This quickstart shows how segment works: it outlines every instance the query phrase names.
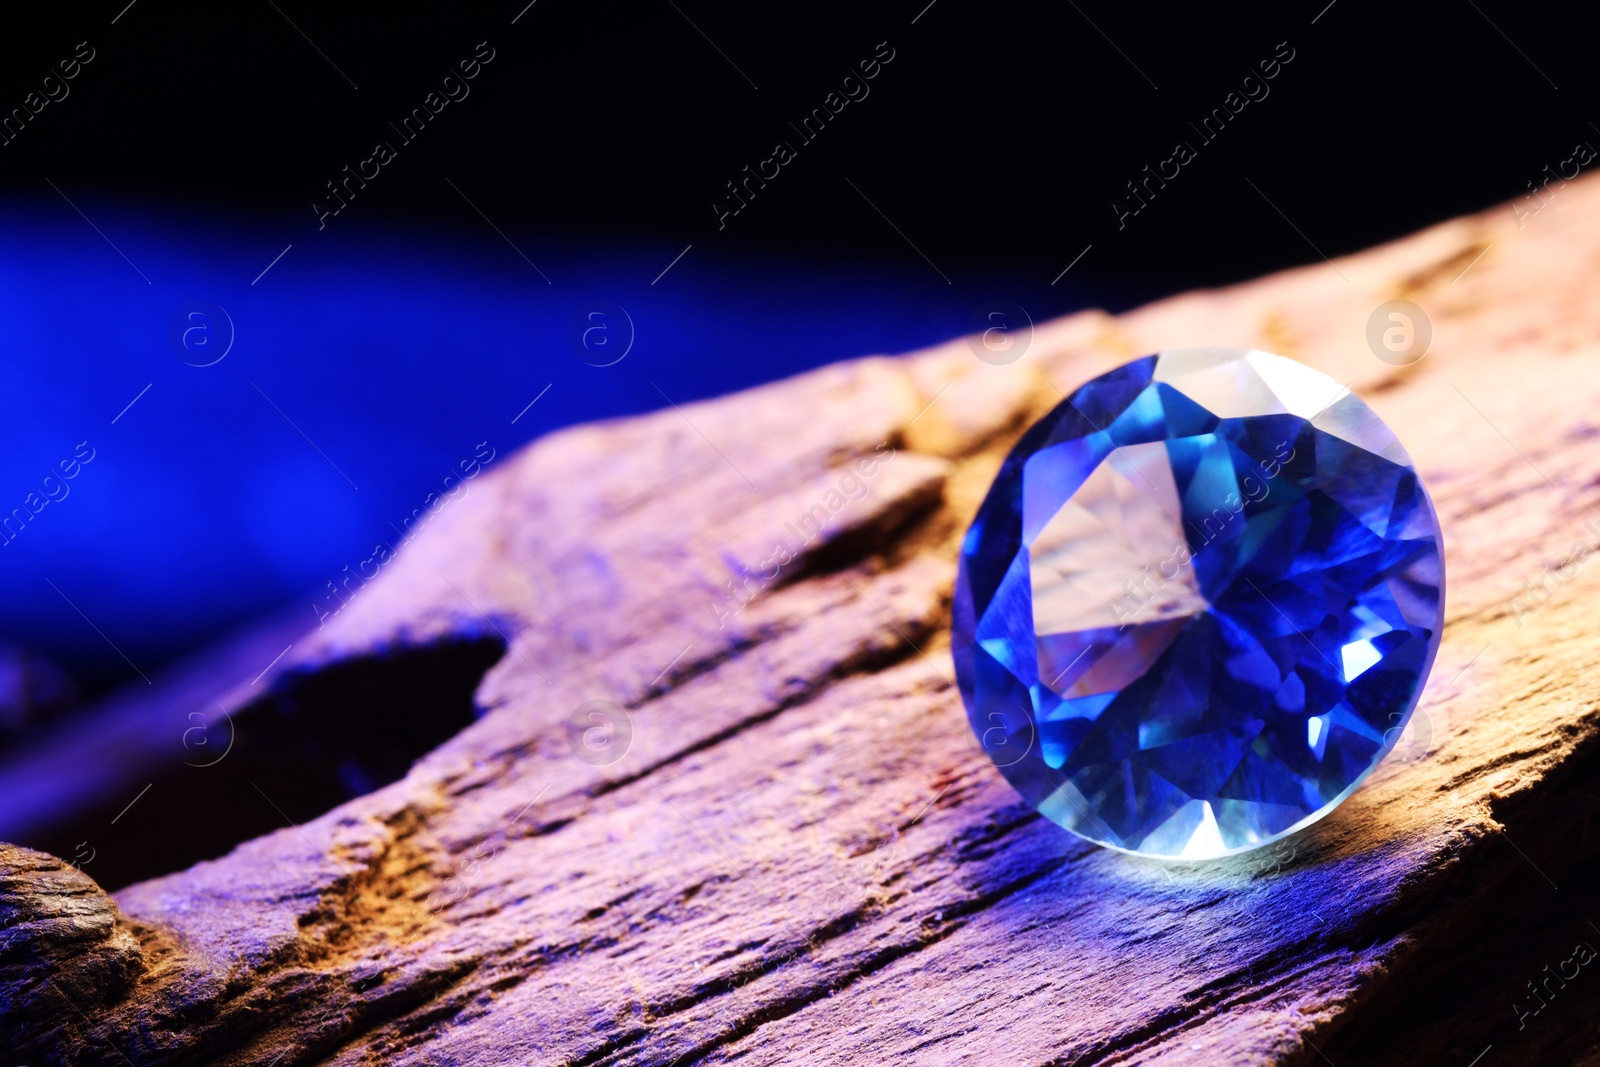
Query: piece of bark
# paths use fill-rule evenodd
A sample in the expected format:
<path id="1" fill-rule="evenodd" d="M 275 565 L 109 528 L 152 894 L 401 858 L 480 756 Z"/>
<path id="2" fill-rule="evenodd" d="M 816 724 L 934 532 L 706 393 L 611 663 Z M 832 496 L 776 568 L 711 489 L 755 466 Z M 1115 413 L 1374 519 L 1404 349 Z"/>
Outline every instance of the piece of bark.
<path id="1" fill-rule="evenodd" d="M 1023 359 L 1003 367 L 979 362 L 964 339 L 901 359 L 862 359 L 719 400 L 557 433 L 500 462 L 268 676 L 280 691 L 342 664 L 463 639 L 509 642 L 476 694 L 487 714 L 421 760 L 405 779 L 197 866 L 120 891 L 115 929 L 142 947 L 80 1013 L 35 998 L 2 1020 L 35 1063 L 421 1064 L 1268 1063 L 1467 1063 L 1492 1044 L 1495 1065 L 1591 1056 L 1600 978 L 1585 967 L 1538 1004 L 1527 986 L 1599 939 L 1591 829 L 1600 726 L 1595 546 L 1600 540 L 1600 383 L 1600 183 L 1584 179 L 1521 224 L 1503 207 L 1363 254 L 1219 291 L 1184 295 L 1117 317 L 1091 311 L 1039 327 Z M 1409 740 L 1341 809 L 1281 845 L 1219 862 L 1168 865 L 1093 848 L 1020 803 L 974 742 L 950 675 L 948 617 L 957 542 L 1007 448 L 1024 426 L 1089 377 L 1149 351 L 1210 344 L 1260 346 L 1297 358 L 1352 386 L 1399 434 L 1430 488 L 1445 532 L 1448 628 Z M 1430 354 L 1406 368 L 1375 359 L 1365 340 L 1373 309 L 1401 297 L 1421 304 L 1433 323 Z M 45 924 L 28 933 L 44 968 L 110 958 L 73 930 Z M 11 914 L 41 914 L 49 891 L 30 887 L 26 853 L 0 855 Z M 26 977 L 0 970 L 12 1006 Z"/>
<path id="2" fill-rule="evenodd" d="M 5 990 L 7 1012 L 39 1021 L 87 1008 L 95 1009 L 122 996 L 144 967 L 141 947 L 119 919 L 117 907 L 87 875 L 51 855 L 0 844 L 0 988 Z M 60 1040 L 60 1034 L 46 1032 L 46 1040 Z"/>

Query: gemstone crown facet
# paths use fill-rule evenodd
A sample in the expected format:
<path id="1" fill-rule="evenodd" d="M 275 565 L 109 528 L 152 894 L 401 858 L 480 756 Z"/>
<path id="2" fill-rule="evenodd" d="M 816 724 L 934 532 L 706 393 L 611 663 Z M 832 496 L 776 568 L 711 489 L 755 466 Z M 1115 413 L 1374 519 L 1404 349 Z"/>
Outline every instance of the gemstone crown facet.
<path id="1" fill-rule="evenodd" d="M 1028 430 L 1009 454 L 962 542 L 953 612 L 953 655 L 968 716 L 981 745 L 1021 795 L 1054 822 L 1092 841 L 1118 850 L 1169 858 L 1211 858 L 1256 848 L 1302 828 L 1342 803 L 1401 737 L 1436 654 L 1443 615 L 1443 547 L 1432 503 L 1397 438 L 1364 403 L 1322 372 L 1257 349 L 1206 348 L 1166 351 L 1121 366 L 1089 382 Z"/>

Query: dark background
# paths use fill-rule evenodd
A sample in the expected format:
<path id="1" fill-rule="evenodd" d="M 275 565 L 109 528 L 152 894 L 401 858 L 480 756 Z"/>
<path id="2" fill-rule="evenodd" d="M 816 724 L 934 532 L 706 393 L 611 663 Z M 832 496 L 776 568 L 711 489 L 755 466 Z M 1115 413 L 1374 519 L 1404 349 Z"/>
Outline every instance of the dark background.
<path id="1" fill-rule="evenodd" d="M 844 182 L 850 178 L 936 263 L 965 277 L 1024 264 L 1060 270 L 1088 243 L 1097 245 L 1074 273 L 1087 280 L 1167 286 L 1223 283 L 1315 257 L 1309 246 L 1244 180 L 1252 179 L 1317 246 L 1334 256 L 1516 195 L 1586 136 L 1594 83 L 1591 43 L 1555 10 L 1484 0 L 1399 5 L 1362 0 L 1269 5 L 1035 4 L 918 0 L 905 4 L 580 3 L 558 0 L 506 4 L 326 6 L 251 0 L 224 9 L 139 0 L 110 26 L 125 0 L 59 10 L 0 42 L 0 104 L 8 107 L 84 38 L 99 52 L 66 101 L 4 152 L 3 185 L 13 195 L 35 195 L 43 174 L 80 189 L 246 211 L 309 210 L 327 178 L 367 155 L 376 140 L 482 40 L 497 54 L 463 100 L 364 193 L 363 207 L 475 226 L 482 222 L 439 178 L 448 172 L 490 218 L 523 221 L 593 242 L 654 236 L 673 246 L 700 241 L 710 257 L 777 252 L 915 260 L 913 251 Z M 755 162 L 882 40 L 897 57 L 755 204 L 718 235 L 709 203 L 744 165 Z M 1153 165 L 1283 40 L 1297 57 L 1152 208 L 1118 232 L 1109 204 L 1146 164 Z"/>
<path id="2" fill-rule="evenodd" d="M 0 510 L 13 508 L 81 440 L 94 442 L 96 461 L 0 555 L 0 638 L 61 663 L 84 697 L 133 681 L 238 622 L 286 605 L 313 626 L 316 589 L 358 560 L 484 439 L 501 455 L 560 425 L 694 400 L 865 352 L 905 350 L 967 332 L 982 300 L 1014 300 L 1038 320 L 1093 305 L 1118 308 L 1348 252 L 1523 194 L 1594 129 L 1591 44 L 1561 13 L 1489 0 L 1399 6 L 1359 0 L 1268 6 L 996 3 L 743 5 L 677 0 L 633 4 L 323 5 L 252 0 L 228 7 L 118 0 L 9 16 L 0 43 L 0 111 L 10 111 L 85 40 L 95 57 L 0 155 L 0 412 L 9 430 L 0 466 Z M 323 230 L 310 207 L 346 164 L 353 166 L 483 41 L 495 59 Z M 224 363 L 198 370 L 176 358 L 163 332 L 173 311 L 196 299 L 227 307 L 239 339 Z M 638 336 L 626 362 L 598 369 L 576 357 L 567 333 L 574 313 L 596 298 L 627 307 Z M 895 56 L 812 144 L 790 129 L 885 41 Z M 1283 42 L 1294 57 L 1212 144 L 1191 129 Z M 782 139 L 799 155 L 720 231 L 711 203 Z M 1182 139 L 1199 152 L 1144 210 L 1120 224 L 1111 205 Z"/>

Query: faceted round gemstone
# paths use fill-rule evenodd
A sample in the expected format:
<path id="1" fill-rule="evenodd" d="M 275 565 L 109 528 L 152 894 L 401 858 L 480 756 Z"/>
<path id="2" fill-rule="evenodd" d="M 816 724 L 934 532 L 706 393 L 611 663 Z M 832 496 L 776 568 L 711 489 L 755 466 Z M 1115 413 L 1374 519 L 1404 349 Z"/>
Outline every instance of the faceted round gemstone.
<path id="1" fill-rule="evenodd" d="M 1351 793 L 1399 739 L 1434 659 L 1442 622 L 1443 562 L 1438 520 L 1409 458 L 1390 430 L 1359 399 L 1320 372 L 1267 352 L 1214 348 L 1168 351 L 1124 365 L 1090 382 L 1028 430 L 1006 459 L 962 544 L 953 614 L 953 653 L 963 698 L 979 741 L 1018 792 L 1051 820 L 1092 841 L 1128 852 L 1172 858 L 1209 858 L 1258 847 L 1321 818 Z"/>

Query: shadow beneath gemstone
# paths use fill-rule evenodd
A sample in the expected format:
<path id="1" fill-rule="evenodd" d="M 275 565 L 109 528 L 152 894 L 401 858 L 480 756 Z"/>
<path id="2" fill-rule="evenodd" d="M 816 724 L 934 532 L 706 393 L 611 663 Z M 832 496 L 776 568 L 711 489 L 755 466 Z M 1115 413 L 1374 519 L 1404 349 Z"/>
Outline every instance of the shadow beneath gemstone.
<path id="1" fill-rule="evenodd" d="M 1213 1043 L 1235 1026 L 1252 1041 L 1262 1038 L 1260 1017 L 1311 994 L 1328 997 L 1367 959 L 1393 945 L 1424 917 L 1405 897 L 1407 885 L 1449 881 L 1417 877 L 1427 868 L 1439 838 L 1398 828 L 1386 833 L 1371 833 L 1382 810 L 1362 804 L 1341 818 L 1328 817 L 1305 831 L 1250 853 L 1199 862 L 1164 861 L 1108 850 L 1064 831 L 1020 802 L 998 811 L 974 811 L 972 823 L 954 836 L 967 902 L 958 908 L 942 905 L 931 920 L 963 924 L 952 962 L 939 962 L 942 975 L 973 973 L 971 985 L 940 989 L 943 998 L 990 998 L 1000 989 L 1030 998 L 1032 1014 L 1080 1023 L 1060 1031 L 1047 1053 L 1050 1063 L 1148 1062 L 1181 1034 L 1202 1034 Z"/>
<path id="2" fill-rule="evenodd" d="M 1325 1050 L 1336 1062 L 1405 1067 L 1420 1063 L 1468 1064 L 1491 1045 L 1498 1063 L 1529 1064 L 1591 1062 L 1599 1042 L 1594 1023 L 1600 1015 L 1600 852 L 1593 831 L 1600 818 L 1600 797 L 1591 786 L 1600 772 L 1600 741 L 1592 740 L 1537 790 L 1526 790 L 1493 807 L 1492 815 L 1505 831 L 1477 844 L 1472 868 L 1428 902 L 1431 924 L 1418 939 L 1419 949 L 1390 970 L 1386 987 L 1355 1009 Z"/>
<path id="3" fill-rule="evenodd" d="M 1600 1048 L 1592 1025 L 1600 998 L 1600 870 L 1593 827 L 1600 824 L 1600 736 L 1595 736 L 1531 788 L 1494 801 L 1490 812 L 1460 810 L 1449 798 L 1455 778 L 1448 759 L 1400 765 L 1371 780 L 1328 816 L 1297 834 L 1248 853 L 1199 862 L 1162 861 L 1103 849 L 1071 836 L 1038 815 L 1029 823 L 1008 809 L 982 822 L 1012 825 L 1003 847 L 995 847 L 996 829 L 973 829 L 957 836 L 990 844 L 971 853 L 966 883 L 991 894 L 988 906 L 968 922 L 992 927 L 987 936 L 1027 970 L 1017 975 L 984 972 L 989 987 L 1027 979 L 1048 968 L 1061 993 L 1054 1009 L 1092 1012 L 1094 1040 L 1054 1052 L 1057 1061 L 1136 1059 L 1181 1034 L 1259 1033 L 1260 1018 L 1280 1015 L 1291 1029 L 1312 1023 L 1293 1011 L 1309 1002 L 1321 1013 L 1314 1037 L 1330 1062 L 1393 1065 L 1452 1063 L 1465 1067 L 1489 1046 L 1508 1063 L 1577 1062 Z"/>

